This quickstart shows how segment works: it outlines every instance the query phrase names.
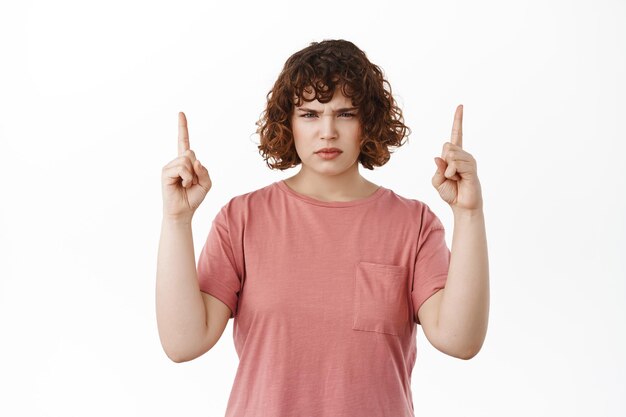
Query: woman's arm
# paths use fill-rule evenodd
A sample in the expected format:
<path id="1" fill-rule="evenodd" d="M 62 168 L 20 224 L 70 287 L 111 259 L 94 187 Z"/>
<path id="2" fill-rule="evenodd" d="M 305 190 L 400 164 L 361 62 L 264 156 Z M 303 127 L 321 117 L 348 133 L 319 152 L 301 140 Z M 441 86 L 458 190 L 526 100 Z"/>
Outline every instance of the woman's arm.
<path id="1" fill-rule="evenodd" d="M 454 214 L 454 229 L 449 270 L 445 288 L 440 291 L 439 302 L 434 339 L 438 349 L 453 356 L 465 359 L 469 359 L 475 356 L 480 350 L 485 339 L 488 325 L 489 307 L 489 279 L 488 256 L 484 216 L 482 211 L 474 213 Z"/>
<path id="2" fill-rule="evenodd" d="M 450 204 L 454 215 L 454 227 L 450 263 L 445 288 L 439 291 L 422 304 L 419 311 L 420 322 L 429 341 L 437 348 L 443 352 L 459 358 L 468 359 L 476 355 L 481 348 L 486 336 L 489 311 L 489 275 L 487 246 L 481 187 L 478 178 L 475 158 L 462 148 L 462 126 L 463 106 L 458 106 L 455 114 L 451 137 L 451 141 L 444 144 L 441 158 L 435 158 L 437 170 L 431 181 L 443 200 Z"/>

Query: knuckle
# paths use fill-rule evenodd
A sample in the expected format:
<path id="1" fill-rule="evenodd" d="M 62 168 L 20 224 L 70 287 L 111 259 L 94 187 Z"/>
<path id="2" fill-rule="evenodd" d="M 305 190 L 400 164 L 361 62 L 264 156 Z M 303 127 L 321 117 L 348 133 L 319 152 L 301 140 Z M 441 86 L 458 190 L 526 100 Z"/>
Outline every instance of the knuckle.
<path id="1" fill-rule="evenodd" d="M 191 168 L 192 164 L 192 163 L 189 157 L 184 155 L 180 157 L 181 159 L 181 163 L 184 168 L 187 169 Z"/>

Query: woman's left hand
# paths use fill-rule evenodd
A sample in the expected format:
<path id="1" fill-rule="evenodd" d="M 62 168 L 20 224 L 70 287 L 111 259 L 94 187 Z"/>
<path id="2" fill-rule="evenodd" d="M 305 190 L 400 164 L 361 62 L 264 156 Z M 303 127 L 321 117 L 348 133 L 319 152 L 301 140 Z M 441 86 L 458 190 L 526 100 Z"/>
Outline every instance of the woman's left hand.
<path id="1" fill-rule="evenodd" d="M 482 210 L 482 195 L 480 183 L 477 174 L 476 162 L 472 155 L 462 149 L 462 128 L 463 106 L 459 105 L 456 110 L 452 129 L 451 142 L 446 142 L 443 147 L 441 158 L 435 157 L 435 162 L 437 166 L 437 170 L 432 179 L 432 184 L 439 193 L 442 199 L 448 203 L 454 212 L 473 212 Z"/>

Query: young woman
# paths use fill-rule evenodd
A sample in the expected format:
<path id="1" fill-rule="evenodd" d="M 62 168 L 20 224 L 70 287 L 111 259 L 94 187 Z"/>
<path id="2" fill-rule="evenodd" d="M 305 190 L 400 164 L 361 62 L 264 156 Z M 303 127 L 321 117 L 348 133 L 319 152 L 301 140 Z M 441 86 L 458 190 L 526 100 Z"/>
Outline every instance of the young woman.
<path id="1" fill-rule="evenodd" d="M 454 231 L 451 252 L 446 246 L 443 224 L 424 202 L 395 194 L 392 190 L 370 182 L 359 173 L 359 164 L 368 169 L 384 165 L 390 158 L 390 147 L 400 147 L 409 130 L 381 72 L 354 43 L 343 40 L 329 40 L 312 44 L 289 58 L 268 96 L 267 106 L 258 124 L 259 150 L 270 168 L 284 170 L 301 164 L 297 174 L 252 192 L 233 197 L 216 215 L 196 267 L 191 234 L 191 217 L 212 186 L 209 174 L 190 148 L 185 115 L 179 114 L 179 156 L 163 168 L 163 221 L 159 250 L 156 296 L 159 335 L 166 354 L 175 362 L 189 361 L 207 352 L 220 339 L 229 318 L 234 318 L 234 344 L 240 360 L 225 415 L 235 417 L 258 416 L 414 416 L 411 377 L 416 358 L 416 325 L 420 323 L 429 342 L 437 349 L 456 358 L 469 359 L 478 353 L 486 335 L 489 304 L 488 261 L 481 191 L 474 158 L 462 147 L 462 105 L 456 109 L 450 141 L 445 142 L 431 182 L 454 213 Z"/>

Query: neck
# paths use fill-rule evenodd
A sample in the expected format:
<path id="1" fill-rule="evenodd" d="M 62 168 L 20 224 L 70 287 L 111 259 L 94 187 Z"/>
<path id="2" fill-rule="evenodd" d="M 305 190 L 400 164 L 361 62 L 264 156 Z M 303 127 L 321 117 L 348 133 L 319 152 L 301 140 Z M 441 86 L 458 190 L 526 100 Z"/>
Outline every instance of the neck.
<path id="1" fill-rule="evenodd" d="M 323 200 L 330 201 L 343 201 L 356 198 L 361 198 L 372 193 L 377 186 L 370 182 L 360 175 L 356 163 L 353 169 L 349 170 L 337 175 L 324 175 L 314 171 L 308 170 L 303 166 L 297 174 L 285 180 L 288 185 L 297 192 Z"/>

